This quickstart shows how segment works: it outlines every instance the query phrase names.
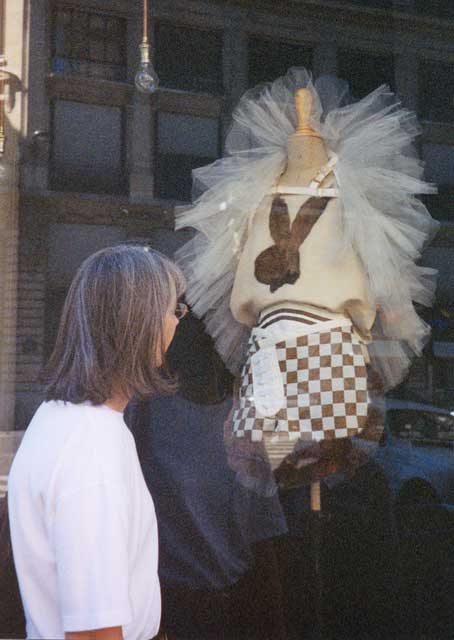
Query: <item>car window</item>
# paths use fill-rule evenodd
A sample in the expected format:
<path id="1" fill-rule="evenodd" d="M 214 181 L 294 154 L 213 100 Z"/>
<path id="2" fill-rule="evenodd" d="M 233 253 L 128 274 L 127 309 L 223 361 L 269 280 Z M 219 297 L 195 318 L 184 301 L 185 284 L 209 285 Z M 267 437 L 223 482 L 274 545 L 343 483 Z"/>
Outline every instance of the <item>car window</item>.
<path id="1" fill-rule="evenodd" d="M 427 411 L 405 410 L 392 410 L 388 412 L 388 422 L 391 433 L 397 437 L 410 440 L 416 442 L 421 442 L 444 445 L 449 445 L 454 444 L 454 418 L 450 415 L 431 413 Z"/>

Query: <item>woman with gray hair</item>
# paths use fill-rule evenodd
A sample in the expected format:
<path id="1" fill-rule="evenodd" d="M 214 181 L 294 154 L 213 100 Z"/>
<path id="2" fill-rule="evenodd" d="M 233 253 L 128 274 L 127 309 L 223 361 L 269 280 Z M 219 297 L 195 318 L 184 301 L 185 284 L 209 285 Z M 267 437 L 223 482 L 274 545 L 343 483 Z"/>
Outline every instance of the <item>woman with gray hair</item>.
<path id="1" fill-rule="evenodd" d="M 47 395 L 28 427 L 12 466 L 9 478 L 9 512 L 14 559 L 27 623 L 27 638 L 78 640 L 149 640 L 158 633 L 161 611 L 160 587 L 157 570 L 158 544 L 155 510 L 141 471 L 133 438 L 123 420 L 123 411 L 132 396 L 147 398 L 155 392 L 167 393 L 174 387 L 171 379 L 160 371 L 166 351 L 173 337 L 182 307 L 176 303 L 184 288 L 183 276 L 175 265 L 159 253 L 139 247 L 121 246 L 98 251 L 82 264 L 71 286 L 65 303 L 55 347 L 46 371 Z"/>

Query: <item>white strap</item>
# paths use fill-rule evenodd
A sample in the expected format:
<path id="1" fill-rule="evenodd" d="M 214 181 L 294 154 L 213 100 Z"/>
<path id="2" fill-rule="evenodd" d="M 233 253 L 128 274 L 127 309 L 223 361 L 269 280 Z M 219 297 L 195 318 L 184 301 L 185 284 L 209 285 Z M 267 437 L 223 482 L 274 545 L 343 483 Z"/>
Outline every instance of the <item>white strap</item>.
<path id="1" fill-rule="evenodd" d="M 313 182 L 321 183 L 326 176 L 331 173 L 338 160 L 338 156 L 333 152 L 329 152 L 329 159 L 327 163 L 321 167 L 319 172 L 314 179 Z"/>
<path id="2" fill-rule="evenodd" d="M 288 339 L 319 332 L 319 333 L 340 327 L 352 327 L 352 322 L 349 318 L 344 317 L 322 322 L 312 325 L 303 326 L 299 323 L 290 321 L 281 321 L 286 323 L 286 329 L 279 333 L 279 321 L 274 325 L 272 331 L 255 327 L 252 330 L 252 337 L 256 340 L 259 345 L 260 349 L 270 347 Z M 294 324 L 294 330 L 290 329 L 290 324 Z"/>
<path id="3" fill-rule="evenodd" d="M 329 159 L 327 163 L 321 167 L 318 173 L 308 186 L 296 187 L 276 185 L 271 193 L 275 193 L 291 195 L 307 195 L 317 197 L 338 197 L 339 193 L 338 189 L 333 187 L 324 188 L 320 186 L 327 176 L 333 172 L 333 168 L 337 164 L 338 156 L 333 152 L 329 152 Z"/>
<path id="4" fill-rule="evenodd" d="M 321 188 L 316 186 L 312 187 L 311 186 L 305 187 L 289 187 L 277 185 L 272 193 L 276 193 L 290 195 L 306 195 L 318 197 L 338 197 L 339 193 L 338 188 Z"/>

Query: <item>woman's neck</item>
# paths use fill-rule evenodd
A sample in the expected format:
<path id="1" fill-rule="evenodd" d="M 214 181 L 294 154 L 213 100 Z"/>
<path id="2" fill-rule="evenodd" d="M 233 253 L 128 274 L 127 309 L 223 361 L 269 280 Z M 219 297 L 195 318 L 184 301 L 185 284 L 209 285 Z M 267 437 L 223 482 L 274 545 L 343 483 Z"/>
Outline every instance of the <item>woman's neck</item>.
<path id="1" fill-rule="evenodd" d="M 105 401 L 104 404 L 111 409 L 118 412 L 123 413 L 126 407 L 129 402 L 129 399 L 125 397 L 121 394 L 115 394 L 110 398 Z"/>
<path id="2" fill-rule="evenodd" d="M 288 144 L 288 158 L 287 167 L 279 181 L 279 186 L 307 186 L 316 175 L 321 167 L 328 161 L 328 157 L 324 143 L 321 138 L 305 135 L 295 134 L 289 137 Z"/>

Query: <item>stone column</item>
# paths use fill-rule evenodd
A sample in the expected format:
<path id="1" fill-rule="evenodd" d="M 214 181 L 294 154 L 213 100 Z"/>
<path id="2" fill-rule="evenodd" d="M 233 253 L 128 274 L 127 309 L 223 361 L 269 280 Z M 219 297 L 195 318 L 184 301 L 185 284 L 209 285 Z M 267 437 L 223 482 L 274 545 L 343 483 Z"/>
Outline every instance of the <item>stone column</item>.
<path id="1" fill-rule="evenodd" d="M 28 55 L 24 63 L 24 75 L 22 79 L 23 87 L 27 92 L 27 98 L 24 102 L 24 125 L 21 161 L 21 188 L 31 191 L 48 189 L 49 144 L 50 136 L 50 105 L 46 88 L 46 77 L 49 72 L 50 48 L 50 40 L 47 27 L 51 22 L 49 12 L 51 3 L 40 0 L 26 0 L 28 7 L 25 25 L 27 30 L 23 35 Z M 9 0 L 9 4 L 15 4 L 13 0 Z"/>
<path id="2" fill-rule="evenodd" d="M 242 95 L 248 87 L 248 63 L 247 40 L 247 33 L 242 29 L 240 19 L 235 17 L 230 20 L 224 31 L 223 56 L 223 67 L 224 93 L 227 101 L 224 111 L 226 121 L 230 121 L 230 115 Z"/>
<path id="3" fill-rule="evenodd" d="M 26 21 L 29 0 L 22 2 L 18 0 L 6 0 L 4 19 L 6 68 L 17 80 L 11 83 L 12 98 L 5 107 L 5 131 L 6 137 L 4 154 L 0 158 L 0 431 L 14 430 L 16 334 L 17 296 L 18 226 L 18 177 L 19 143 L 22 132 L 24 97 L 24 78 L 22 77 L 27 49 L 23 25 Z"/>

